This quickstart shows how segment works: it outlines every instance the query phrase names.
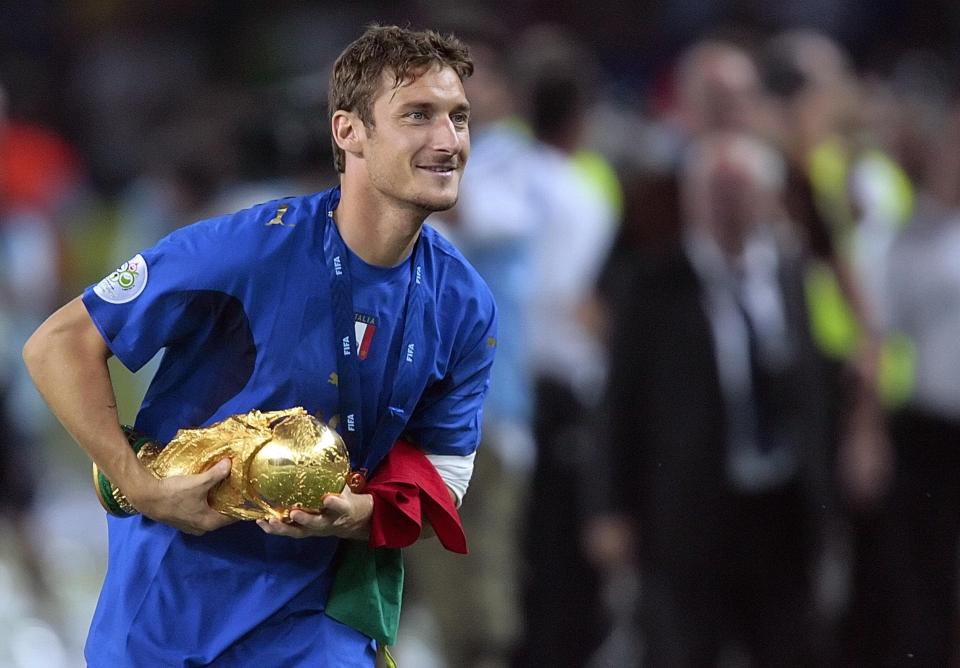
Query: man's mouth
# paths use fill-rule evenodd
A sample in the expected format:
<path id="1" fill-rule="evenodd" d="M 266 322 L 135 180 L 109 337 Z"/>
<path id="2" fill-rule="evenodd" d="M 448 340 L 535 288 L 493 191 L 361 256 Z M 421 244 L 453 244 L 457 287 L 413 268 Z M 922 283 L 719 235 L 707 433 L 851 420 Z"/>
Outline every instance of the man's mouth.
<path id="1" fill-rule="evenodd" d="M 457 169 L 454 165 L 420 165 L 419 168 L 428 171 L 439 174 L 448 174 L 453 172 Z"/>

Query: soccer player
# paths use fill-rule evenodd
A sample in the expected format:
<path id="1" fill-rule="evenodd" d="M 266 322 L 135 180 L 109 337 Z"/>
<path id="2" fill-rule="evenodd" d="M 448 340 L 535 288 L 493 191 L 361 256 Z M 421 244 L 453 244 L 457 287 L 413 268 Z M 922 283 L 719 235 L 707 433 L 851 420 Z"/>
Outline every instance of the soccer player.
<path id="1" fill-rule="evenodd" d="M 423 220 L 431 213 L 453 207 L 469 151 L 469 106 L 461 83 L 474 69 L 465 46 L 452 36 L 375 25 L 345 49 L 335 64 L 330 87 L 331 130 L 340 186 L 314 195 L 282 199 L 180 229 L 139 254 L 51 316 L 28 341 L 23 356 L 37 386 L 64 427 L 142 514 L 128 519 L 109 518 L 109 565 L 84 652 L 89 666 L 372 666 L 377 648 L 372 638 L 325 615 L 339 541 L 367 539 L 374 502 L 370 494 L 345 491 L 327 498 L 321 515 L 293 511 L 291 521 L 235 522 L 208 507 L 207 492 L 230 473 L 226 459 L 202 474 L 158 480 L 137 460 L 120 429 L 106 361 L 111 354 L 134 371 L 164 348 L 164 357 L 137 416 L 135 428 L 166 443 L 182 427 L 203 426 L 252 409 L 275 410 L 299 405 L 328 419 L 338 414 L 354 468 L 372 471 L 401 434 L 425 452 L 458 503 L 469 481 L 496 339 L 495 307 L 488 288 L 460 254 Z"/>

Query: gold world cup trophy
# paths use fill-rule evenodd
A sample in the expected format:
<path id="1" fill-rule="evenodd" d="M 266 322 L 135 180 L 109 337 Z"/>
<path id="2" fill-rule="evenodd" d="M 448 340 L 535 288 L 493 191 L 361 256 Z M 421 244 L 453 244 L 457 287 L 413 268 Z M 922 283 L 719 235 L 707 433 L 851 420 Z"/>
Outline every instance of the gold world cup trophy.
<path id="1" fill-rule="evenodd" d="M 209 504 L 220 513 L 242 520 L 279 518 L 288 521 L 290 510 L 297 509 L 319 513 L 325 494 L 342 492 L 350 477 L 350 462 L 346 446 L 336 431 L 299 407 L 284 410 L 269 412 L 254 411 L 230 417 L 205 428 L 180 429 L 166 446 L 125 428 L 130 444 L 143 464 L 158 478 L 201 473 L 226 457 L 231 459 L 231 474 L 210 491 Z M 107 512 L 118 517 L 128 517 L 138 513 L 121 490 L 112 484 L 93 464 L 93 479 L 98 498 Z"/>

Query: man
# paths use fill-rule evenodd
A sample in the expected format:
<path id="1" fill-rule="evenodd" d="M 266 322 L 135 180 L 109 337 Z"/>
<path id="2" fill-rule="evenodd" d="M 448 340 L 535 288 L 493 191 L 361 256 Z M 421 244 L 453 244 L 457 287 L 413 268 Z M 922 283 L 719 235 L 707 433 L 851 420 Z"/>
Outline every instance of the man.
<path id="1" fill-rule="evenodd" d="M 139 255 L 50 317 L 25 345 L 24 358 L 39 389 L 66 429 L 142 514 L 131 519 L 109 518 L 109 566 L 86 646 L 88 665 L 373 666 L 376 647 L 372 639 L 324 614 L 338 539 L 365 540 L 374 504 L 371 495 L 349 491 L 328 497 L 319 515 L 293 511 L 290 522 L 235 523 L 209 508 L 206 493 L 229 473 L 227 460 L 201 474 L 156 480 L 135 458 L 118 425 L 106 360 L 112 353 L 134 371 L 163 347 L 167 350 L 137 418 L 136 428 L 165 442 L 181 427 L 206 425 L 236 413 L 299 406 L 328 418 L 339 413 L 354 468 L 372 470 L 401 433 L 427 453 L 458 502 L 468 483 L 496 339 L 494 303 L 484 283 L 456 250 L 422 221 L 432 212 L 453 207 L 469 149 L 469 106 L 460 81 L 473 71 L 467 50 L 455 37 L 374 25 L 344 51 L 335 64 L 330 87 L 331 127 L 340 186 L 322 193 L 279 200 L 181 229 Z"/>
<path id="2" fill-rule="evenodd" d="M 802 259 L 778 233 L 775 219 L 783 168 L 775 153 L 756 139 L 737 133 L 710 133 L 691 144 L 681 175 L 684 240 L 670 253 L 648 262 L 638 262 L 621 300 L 613 304 L 609 405 L 613 500 L 639 530 L 638 551 L 644 594 L 640 603 L 647 665 L 714 665 L 734 647 L 748 654 L 756 665 L 802 665 L 809 658 L 810 568 L 809 510 L 806 485 L 815 451 L 825 440 L 819 358 L 807 330 L 802 288 Z"/>
<path id="3" fill-rule="evenodd" d="M 72 148 L 56 135 L 30 122 L 16 121 L 7 115 L 7 95 L 0 81 L 0 478 L 6 482 L 0 490 L 0 508 L 10 530 L 11 542 L 16 548 L 16 563 L 26 577 L 33 603 L 39 610 L 53 615 L 54 600 L 38 539 L 32 526 L 42 467 L 39 448 L 46 421 L 36 419 L 43 407 L 19 361 L 17 350 L 56 303 L 63 276 L 62 239 L 56 226 L 54 211 L 63 206 L 68 191 L 75 186 L 79 174 Z M 31 277 L 38 262 L 52 268 L 49 279 L 37 282 Z"/>
<path id="4" fill-rule="evenodd" d="M 914 56 L 899 63 L 895 87 L 903 126 L 902 149 L 917 151 L 917 195 L 915 211 L 908 224 L 895 236 L 885 268 L 885 302 L 888 330 L 910 342 L 910 393 L 888 415 L 896 465 L 888 494 L 880 507 L 875 578 L 886 586 L 865 592 L 859 617 L 851 616 L 852 647 L 850 664 L 897 665 L 905 655 L 917 665 L 954 665 L 958 654 L 957 630 L 960 619 L 957 564 L 960 541 L 960 491 L 956 483 L 960 462 L 960 357 L 956 343 L 960 327 L 960 274 L 957 261 L 960 246 L 960 162 L 957 157 L 960 146 L 960 106 L 949 97 L 950 79 L 938 77 L 932 63 Z"/>
<path id="5" fill-rule="evenodd" d="M 531 246 L 531 294 L 526 341 L 534 387 L 533 425 L 537 454 L 523 526 L 522 563 L 525 575 L 521 597 L 524 635 L 514 666 L 581 666 L 587 663 L 605 631 L 599 595 L 599 576 L 586 561 L 577 540 L 594 496 L 583 476 L 593 457 L 596 388 L 602 386 L 606 366 L 593 290 L 616 229 L 615 206 L 577 159 L 584 149 L 590 118 L 590 107 L 599 68 L 591 51 L 570 35 L 547 26 L 533 26 L 523 35 L 519 70 L 529 92 L 525 113 L 536 141 L 526 188 L 538 208 Z M 550 546 L 550 559 L 543 558 L 544 546 Z"/>
<path id="6" fill-rule="evenodd" d="M 675 82 L 678 100 L 676 113 L 687 139 L 715 131 L 739 131 L 747 133 L 763 132 L 768 121 L 762 100 L 759 76 L 751 58 L 744 49 L 732 42 L 714 39 L 707 39 L 695 43 L 685 51 L 678 63 Z"/>

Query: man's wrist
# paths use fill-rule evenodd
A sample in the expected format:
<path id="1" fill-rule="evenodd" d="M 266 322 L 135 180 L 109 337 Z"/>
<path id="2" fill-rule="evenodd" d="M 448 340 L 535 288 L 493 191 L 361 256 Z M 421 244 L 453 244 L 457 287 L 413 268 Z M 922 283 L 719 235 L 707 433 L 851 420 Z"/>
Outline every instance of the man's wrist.
<path id="1" fill-rule="evenodd" d="M 357 539 L 365 541 L 369 540 L 375 507 L 375 499 L 373 495 L 368 493 L 361 493 L 356 495 L 360 513 L 360 520 L 356 526 L 357 532 Z"/>
<path id="2" fill-rule="evenodd" d="M 122 477 L 123 482 L 116 485 L 132 505 L 141 512 L 156 498 L 160 480 L 137 460 L 133 465 L 127 467 Z"/>

